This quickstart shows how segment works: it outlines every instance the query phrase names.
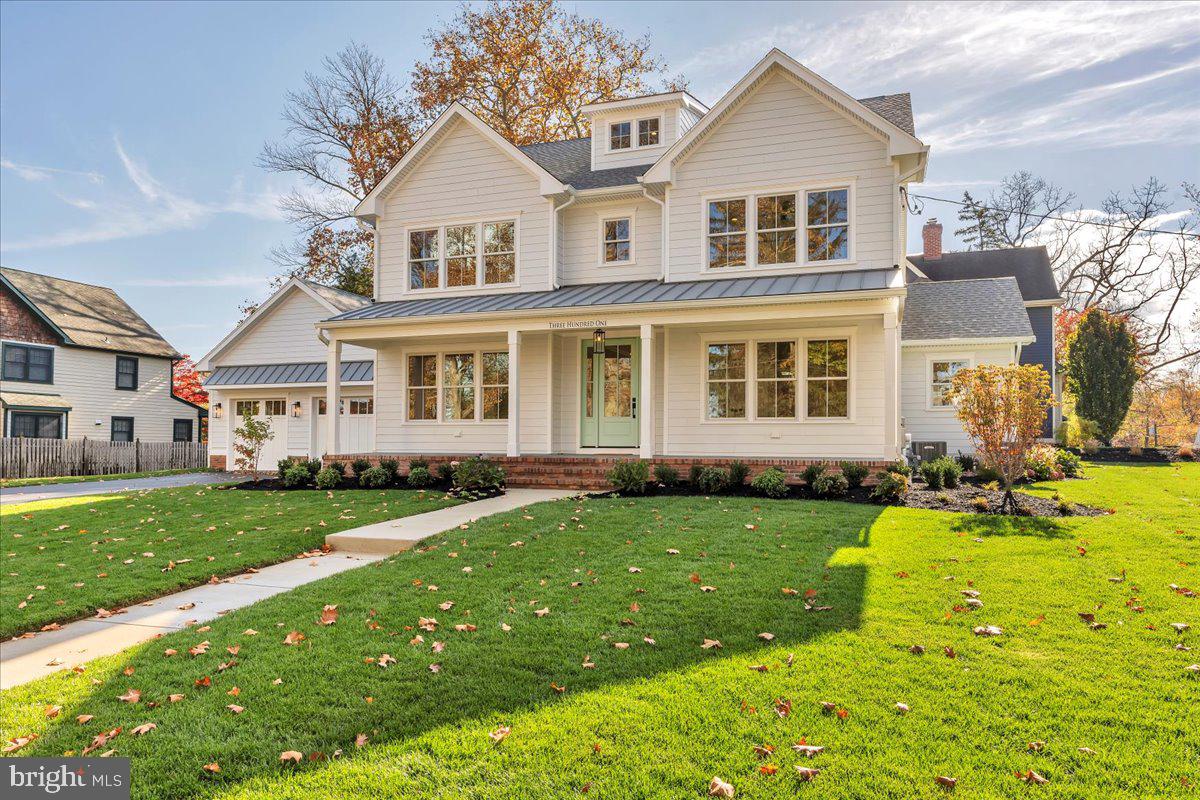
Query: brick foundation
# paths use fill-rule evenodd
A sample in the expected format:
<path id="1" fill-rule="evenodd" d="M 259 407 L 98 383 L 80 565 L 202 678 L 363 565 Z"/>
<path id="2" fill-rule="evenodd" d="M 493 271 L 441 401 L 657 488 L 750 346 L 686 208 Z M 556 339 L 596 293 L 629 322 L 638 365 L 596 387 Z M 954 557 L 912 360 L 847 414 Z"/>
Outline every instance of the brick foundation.
<path id="1" fill-rule="evenodd" d="M 222 470 L 222 471 L 226 470 L 227 458 L 225 455 L 209 455 L 209 467 L 212 469 Z"/>
<path id="2" fill-rule="evenodd" d="M 636 458 L 632 456 L 605 455 L 601 456 L 543 455 L 516 456 L 487 456 L 505 469 L 508 485 L 512 487 L 555 488 L 573 488 L 592 491 L 611 489 L 606 476 L 616 463 Z M 363 453 L 323 457 L 324 465 L 336 461 L 349 465 L 351 461 L 362 458 L 376 466 L 382 458 L 397 461 L 401 474 L 406 473 L 412 460 L 421 459 L 427 461 L 435 475 L 439 464 L 463 460 L 471 455 L 449 454 L 428 455 Z M 813 464 L 821 464 L 838 472 L 837 462 L 814 459 L 776 458 L 740 458 L 749 468 L 751 478 L 766 469 L 773 466 L 783 470 L 789 483 L 798 484 L 805 468 Z M 679 471 L 681 479 L 686 479 L 693 465 L 727 468 L 731 459 L 712 457 L 659 456 L 649 460 L 652 466 L 664 462 Z M 890 462 L 882 461 L 860 461 L 874 471 L 882 469 Z"/>

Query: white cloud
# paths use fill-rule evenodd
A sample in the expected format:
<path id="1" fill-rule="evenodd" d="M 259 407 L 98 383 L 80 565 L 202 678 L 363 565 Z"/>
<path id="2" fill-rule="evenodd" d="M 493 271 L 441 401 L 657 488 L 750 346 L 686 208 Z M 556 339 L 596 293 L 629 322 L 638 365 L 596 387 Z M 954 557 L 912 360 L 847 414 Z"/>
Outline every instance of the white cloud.
<path id="1" fill-rule="evenodd" d="M 14 162 L 7 158 L 0 157 L 0 168 L 10 170 L 22 179 L 31 182 L 42 182 L 47 181 L 57 176 L 68 176 L 83 177 L 95 184 L 103 183 L 103 176 L 97 172 L 76 170 L 18 163 Z"/>
<path id="2" fill-rule="evenodd" d="M 101 197 L 55 192 L 62 202 L 93 217 L 89 224 L 61 229 L 49 234 L 1 242 L 0 249 L 9 252 L 59 247 L 132 238 L 171 231 L 197 228 L 219 214 L 236 214 L 264 220 L 282 220 L 283 216 L 278 207 L 279 194 L 270 192 L 248 193 L 240 176 L 235 178 L 224 198 L 216 201 L 201 201 L 176 192 L 154 177 L 149 168 L 128 153 L 118 138 L 114 137 L 114 148 L 125 178 L 135 191 L 130 193 L 111 188 Z M 41 168 L 41 176 L 30 180 L 49 180 L 57 170 Z"/>

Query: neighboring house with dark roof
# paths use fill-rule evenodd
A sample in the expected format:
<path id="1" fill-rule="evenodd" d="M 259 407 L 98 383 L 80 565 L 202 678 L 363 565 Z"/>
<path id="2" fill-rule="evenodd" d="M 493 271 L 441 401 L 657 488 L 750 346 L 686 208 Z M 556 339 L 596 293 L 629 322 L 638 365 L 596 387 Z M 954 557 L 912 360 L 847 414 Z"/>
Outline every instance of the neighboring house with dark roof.
<path id="1" fill-rule="evenodd" d="M 203 409 L 172 394 L 172 368 L 181 355 L 112 289 L 10 268 L 0 268 L 0 345 L 3 367 L 0 376 L 0 403 L 3 407 L 3 436 L 35 438 L 88 438 L 121 441 L 165 442 L 198 440 Z"/>
<path id="2" fill-rule="evenodd" d="M 268 423 L 276 434 L 265 446 L 260 465 L 270 469 L 283 457 L 317 457 L 324 452 L 325 421 L 326 345 L 317 338 L 317 324 L 324 318 L 370 305 L 370 298 L 302 279 L 293 279 L 284 284 L 197 362 L 197 369 L 208 374 L 204 386 L 210 397 L 209 452 L 213 466 L 233 467 L 232 449 L 233 432 L 246 412 Z M 374 432 L 373 395 L 374 350 L 348 346 L 343 350 L 340 377 L 346 387 L 342 404 L 341 438 L 358 449 L 373 450 Z"/>
<path id="3" fill-rule="evenodd" d="M 903 455 L 907 436 L 935 440 L 951 451 L 965 447 L 955 416 L 933 400 L 958 362 L 1012 361 L 1040 341 L 1022 304 L 1023 279 L 1010 272 L 910 284 L 904 187 L 924 177 L 929 148 L 915 136 L 911 99 L 906 93 L 855 99 L 779 50 L 772 50 L 710 108 L 683 91 L 594 103 L 583 108 L 593 136 L 516 147 L 458 102 L 447 108 L 355 209 L 357 219 L 377 232 L 374 297 L 321 317 L 311 304 L 284 333 L 252 317 L 205 358 L 209 387 L 235 416 L 274 396 L 289 454 L 428 456 L 568 457 L 572 459 L 670 458 L 686 465 L 739 458 L 756 465 L 851 460 L 880 465 Z M 347 423 L 311 409 L 368 393 L 372 399 L 370 444 L 350 439 Z"/>

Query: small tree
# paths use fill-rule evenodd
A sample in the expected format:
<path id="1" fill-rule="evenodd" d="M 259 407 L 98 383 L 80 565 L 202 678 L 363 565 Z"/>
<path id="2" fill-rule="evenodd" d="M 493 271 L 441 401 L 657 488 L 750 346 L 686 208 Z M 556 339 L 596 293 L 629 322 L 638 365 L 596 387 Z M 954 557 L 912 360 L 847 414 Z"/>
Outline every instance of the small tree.
<path id="1" fill-rule="evenodd" d="M 1004 482 L 1005 495 L 1000 509 L 1001 513 L 1019 511 L 1019 506 L 1012 491 L 1012 484 L 1025 473 L 1026 456 L 1041 435 L 1047 411 L 1054 403 L 1048 374 L 1040 365 L 982 365 L 978 367 L 960 370 L 953 378 L 950 396 L 957 406 L 958 417 L 975 447 L 980 460 L 999 474 Z"/>
<path id="2" fill-rule="evenodd" d="M 242 426 L 234 431 L 234 449 L 237 455 L 235 459 L 235 466 L 240 470 L 251 472 L 256 481 L 259 477 L 259 463 L 262 451 L 266 444 L 274 438 L 274 433 L 269 423 L 264 420 L 256 419 L 247 413 L 242 416 Z"/>
<path id="3" fill-rule="evenodd" d="M 1084 314 L 1067 343 L 1067 376 L 1068 388 L 1075 400 L 1075 411 L 1079 416 L 1093 421 L 1098 425 L 1101 440 L 1109 446 L 1125 418 L 1133 399 L 1133 390 L 1139 379 L 1137 362 L 1138 344 L 1125 319 L 1094 308 Z"/>

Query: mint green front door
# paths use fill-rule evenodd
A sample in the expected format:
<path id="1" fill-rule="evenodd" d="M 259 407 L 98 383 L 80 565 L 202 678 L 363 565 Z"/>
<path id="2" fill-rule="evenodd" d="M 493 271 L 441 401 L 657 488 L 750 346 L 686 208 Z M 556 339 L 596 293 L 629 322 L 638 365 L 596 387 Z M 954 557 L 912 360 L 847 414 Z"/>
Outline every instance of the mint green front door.
<path id="1" fill-rule="evenodd" d="M 638 446 L 639 340 L 635 338 L 607 340 L 603 353 L 594 352 L 590 341 L 582 342 L 581 373 L 581 446 L 586 447 L 632 448 Z"/>

